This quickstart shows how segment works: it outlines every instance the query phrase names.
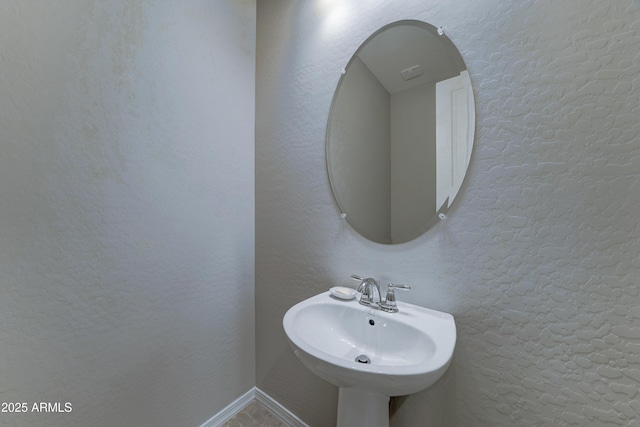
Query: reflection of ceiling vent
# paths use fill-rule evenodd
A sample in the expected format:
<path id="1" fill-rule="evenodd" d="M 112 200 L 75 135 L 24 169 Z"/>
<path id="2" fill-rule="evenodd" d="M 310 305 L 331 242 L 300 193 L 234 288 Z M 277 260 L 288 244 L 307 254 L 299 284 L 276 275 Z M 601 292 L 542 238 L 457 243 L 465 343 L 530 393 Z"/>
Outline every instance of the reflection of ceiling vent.
<path id="1" fill-rule="evenodd" d="M 421 65 L 415 65 L 413 66 L 408 68 L 400 72 L 403 80 L 406 81 L 416 78 L 422 75 L 423 75 L 423 69 L 419 66 Z"/>

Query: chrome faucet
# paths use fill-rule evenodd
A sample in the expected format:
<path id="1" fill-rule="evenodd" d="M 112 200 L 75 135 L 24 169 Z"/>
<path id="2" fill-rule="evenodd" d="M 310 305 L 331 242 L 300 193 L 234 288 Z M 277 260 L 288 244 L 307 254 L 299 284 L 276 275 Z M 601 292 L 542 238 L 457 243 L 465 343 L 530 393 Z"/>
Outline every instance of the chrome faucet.
<path id="1" fill-rule="evenodd" d="M 381 298 L 379 282 L 372 278 L 363 278 L 352 274 L 352 278 L 361 282 L 359 286 L 357 291 L 361 294 L 359 301 L 360 304 L 371 307 L 376 308 L 380 308 Z"/>
<path id="2" fill-rule="evenodd" d="M 382 301 L 380 290 L 380 286 L 379 281 L 372 278 L 363 278 L 352 274 L 352 278 L 361 282 L 357 291 L 361 294 L 359 301 L 360 304 L 387 312 L 393 313 L 398 311 L 394 289 L 408 290 L 412 288 L 408 285 L 398 285 L 390 283 L 387 288 L 386 298 Z"/>

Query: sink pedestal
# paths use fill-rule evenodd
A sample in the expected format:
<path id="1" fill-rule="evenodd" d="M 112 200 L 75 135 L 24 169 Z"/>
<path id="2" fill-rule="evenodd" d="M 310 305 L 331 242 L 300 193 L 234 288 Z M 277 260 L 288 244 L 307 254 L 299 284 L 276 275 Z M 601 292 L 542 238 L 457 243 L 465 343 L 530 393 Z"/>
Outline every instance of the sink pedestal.
<path id="1" fill-rule="evenodd" d="M 372 391 L 355 387 L 340 387 L 339 392 L 337 419 L 337 427 L 389 427 L 389 397 Z"/>

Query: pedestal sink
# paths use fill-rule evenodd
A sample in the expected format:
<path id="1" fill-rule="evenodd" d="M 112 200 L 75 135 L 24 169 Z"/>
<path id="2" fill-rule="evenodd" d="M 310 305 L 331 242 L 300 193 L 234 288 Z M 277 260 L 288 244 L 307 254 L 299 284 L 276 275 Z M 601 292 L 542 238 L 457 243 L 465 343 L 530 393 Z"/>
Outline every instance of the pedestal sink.
<path id="1" fill-rule="evenodd" d="M 337 427 L 379 426 L 388 426 L 389 420 L 388 404 L 390 396 L 398 396 L 412 394 L 430 387 L 442 376 L 450 364 L 456 341 L 456 330 L 453 315 L 398 301 L 399 313 L 389 313 L 359 304 L 356 298 L 349 300 L 335 298 L 328 291 L 298 303 L 288 310 L 283 319 L 284 329 L 294 353 L 305 366 L 321 378 L 339 387 Z"/>

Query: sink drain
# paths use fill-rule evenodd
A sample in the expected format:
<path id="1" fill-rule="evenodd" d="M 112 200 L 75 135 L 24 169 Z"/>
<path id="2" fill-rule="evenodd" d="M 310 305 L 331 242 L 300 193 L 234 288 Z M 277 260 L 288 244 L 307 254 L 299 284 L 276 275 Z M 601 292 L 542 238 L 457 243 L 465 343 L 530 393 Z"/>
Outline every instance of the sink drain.
<path id="1" fill-rule="evenodd" d="M 364 354 L 357 356 L 355 359 L 356 362 L 366 364 L 370 364 L 371 362 L 371 360 L 365 355 Z"/>

